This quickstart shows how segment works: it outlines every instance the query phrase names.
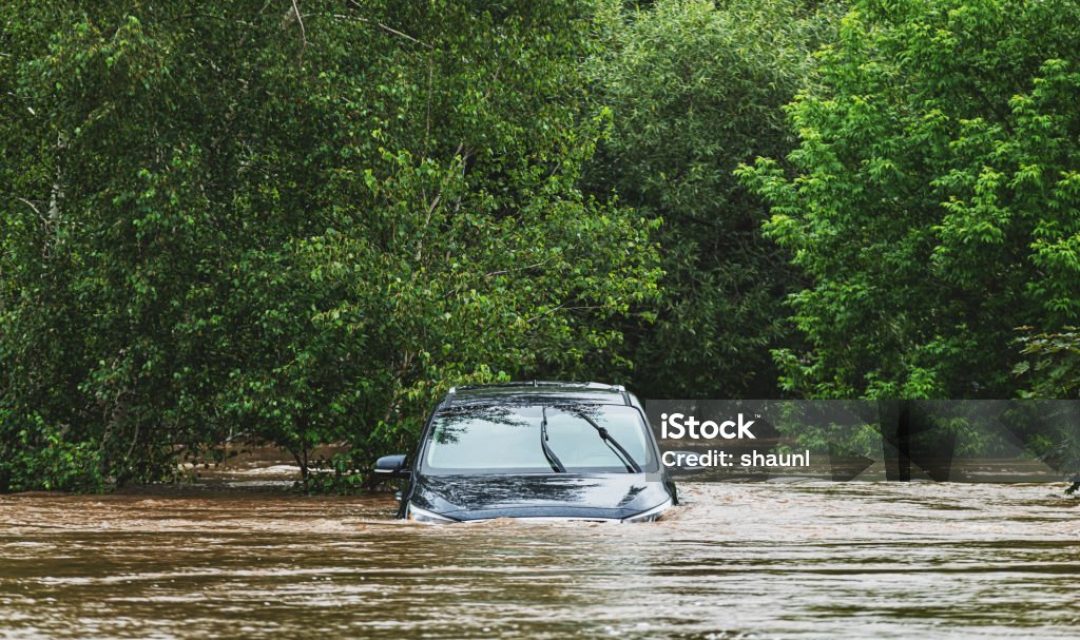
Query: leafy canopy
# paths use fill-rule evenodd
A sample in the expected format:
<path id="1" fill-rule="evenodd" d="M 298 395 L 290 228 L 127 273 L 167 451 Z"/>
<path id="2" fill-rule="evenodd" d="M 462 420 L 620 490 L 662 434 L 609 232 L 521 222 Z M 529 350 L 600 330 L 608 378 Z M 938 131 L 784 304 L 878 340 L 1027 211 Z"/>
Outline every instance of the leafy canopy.
<path id="1" fill-rule="evenodd" d="M 739 170 L 747 185 L 772 204 L 766 233 L 791 252 L 812 284 L 790 297 L 795 320 L 808 348 L 776 350 L 784 387 L 815 396 L 1010 397 L 1019 383 L 1011 372 L 1020 356 L 1014 342 L 1016 327 L 1028 324 L 1050 332 L 1076 322 L 1080 311 L 1080 126 L 1080 66 L 1075 54 L 1080 34 L 1080 5 L 1071 1 L 957 0 L 930 3 L 913 0 L 893 2 L 859 1 L 842 22 L 837 40 L 820 52 L 820 76 L 788 108 L 800 144 L 787 158 L 795 168 L 789 173 L 771 158 Z"/>
<path id="2" fill-rule="evenodd" d="M 582 108 L 585 83 L 576 63 L 590 52 L 596 12 L 590 2 L 457 3 L 341 2 L 269 3 L 255 0 L 229 3 L 17 3 L 5 18 L 1 132 L 7 161 L 2 172 L 0 281 L 1 453 L 46 447 L 49 433 L 89 447 L 100 478 L 119 482 L 170 477 L 178 451 L 195 452 L 237 436 L 267 440 L 291 450 L 306 471 L 316 444 L 346 443 L 352 453 L 335 464 L 340 472 L 363 468 L 378 453 L 410 443 L 431 401 L 451 383 L 519 376 L 584 376 L 625 366 L 613 320 L 655 297 L 658 272 L 647 225 L 607 201 L 582 195 L 576 183 L 603 127 Z M 51 462 L 1 456 L 10 486 L 34 487 Z"/>

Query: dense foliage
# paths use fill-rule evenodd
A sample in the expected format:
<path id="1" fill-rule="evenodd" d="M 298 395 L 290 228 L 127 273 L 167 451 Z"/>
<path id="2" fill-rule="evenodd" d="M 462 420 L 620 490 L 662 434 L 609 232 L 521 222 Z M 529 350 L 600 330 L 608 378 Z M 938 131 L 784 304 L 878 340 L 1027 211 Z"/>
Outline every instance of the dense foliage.
<path id="1" fill-rule="evenodd" d="M 410 439 L 433 398 L 451 383 L 524 375 L 590 376 L 621 367 L 613 318 L 655 297 L 657 271 L 648 231 L 630 212 L 582 195 L 576 185 L 581 165 L 593 150 L 600 126 L 583 111 L 583 80 L 576 63 L 588 54 L 595 21 L 589 5 L 572 2 L 524 2 L 484 9 L 454 2 L 303 3 L 303 9 L 258 1 L 211 5 L 206 3 L 20 3 L 5 19 L 3 233 L 3 415 L 0 450 L 9 488 L 73 484 L 52 459 L 64 455 L 72 468 L 95 467 L 95 482 L 157 479 L 171 474 L 175 455 L 241 436 L 268 440 L 290 450 L 306 470 L 314 444 L 347 442 L 354 458 L 336 463 L 345 472 Z M 71 451 L 51 447 L 52 438 L 71 444 Z"/>
<path id="2" fill-rule="evenodd" d="M 1030 381 L 1030 389 L 1023 390 L 1022 395 L 1029 398 L 1058 398 L 1080 400 L 1080 329 L 1067 325 L 1061 332 L 1047 333 L 1025 333 L 1019 340 L 1022 346 L 1021 354 L 1024 358 L 1014 369 L 1014 373 Z"/>
<path id="3" fill-rule="evenodd" d="M 782 107 L 793 98 L 810 68 L 810 51 L 828 30 L 832 4 L 819 11 L 798 0 L 764 3 L 753 0 L 733 0 L 721 4 L 694 0 L 663 3 L 616 16 L 592 69 L 597 89 L 594 99 L 613 112 L 613 129 L 588 170 L 588 179 L 597 193 L 615 191 L 623 204 L 634 207 L 643 218 L 664 222 L 655 237 L 662 248 L 664 297 L 655 321 L 626 327 L 629 353 L 636 366 L 635 383 L 654 397 L 774 397 L 777 374 L 768 350 L 789 342 L 784 296 L 800 283 L 787 254 L 761 235 L 761 222 L 768 216 L 764 204 L 739 183 L 732 170 L 757 156 L 781 156 L 791 149 L 794 138 L 786 126 Z"/>
<path id="4" fill-rule="evenodd" d="M 1038 2 L 997 0 L 861 2 L 843 19 L 836 41 L 821 50 L 817 80 L 789 108 L 800 146 L 787 157 L 796 168 L 789 176 L 775 161 L 763 160 L 741 174 L 773 207 L 765 232 L 794 254 L 794 263 L 809 276 L 812 285 L 792 296 L 794 321 L 809 344 L 806 350 L 777 350 L 784 387 L 819 397 L 1007 397 L 1016 393 L 1019 381 L 1012 373 L 1021 356 L 1015 345 L 1017 327 L 1028 324 L 1046 332 L 1059 330 L 1080 316 L 1080 86 L 1080 61 L 1075 57 L 1080 36 L 1080 5 L 1069 0 Z"/>
<path id="5" fill-rule="evenodd" d="M 45 488 L 98 490 L 118 484 L 172 479 L 180 460 L 209 456 L 222 442 L 265 441 L 290 451 L 304 470 L 327 465 L 335 483 L 358 483 L 374 456 L 409 445 L 433 400 L 452 384 L 523 377 L 588 378 L 631 383 L 643 396 L 849 396 L 1076 397 L 1078 364 L 1074 328 L 1080 321 L 1080 67 L 1080 7 L 1069 1 L 971 0 L 836 3 L 667 0 L 637 6 L 615 0 L 481 1 L 307 0 L 149 3 L 14 0 L 0 22 L 0 491 Z M 313 448 L 330 443 L 347 452 L 330 461 L 313 460 Z"/>

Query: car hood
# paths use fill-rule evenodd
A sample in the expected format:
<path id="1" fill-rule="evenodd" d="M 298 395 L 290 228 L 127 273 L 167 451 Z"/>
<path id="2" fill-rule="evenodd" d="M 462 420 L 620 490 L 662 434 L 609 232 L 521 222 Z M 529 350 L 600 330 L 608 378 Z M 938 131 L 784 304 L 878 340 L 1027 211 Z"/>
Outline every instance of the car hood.
<path id="1" fill-rule="evenodd" d="M 623 519 L 674 500 L 673 489 L 655 475 L 622 473 L 588 474 L 555 473 L 549 474 L 500 475 L 494 474 L 420 476 L 410 499 L 414 505 L 458 520 L 472 520 L 505 517 L 517 518 L 532 517 L 599 519 Z"/>

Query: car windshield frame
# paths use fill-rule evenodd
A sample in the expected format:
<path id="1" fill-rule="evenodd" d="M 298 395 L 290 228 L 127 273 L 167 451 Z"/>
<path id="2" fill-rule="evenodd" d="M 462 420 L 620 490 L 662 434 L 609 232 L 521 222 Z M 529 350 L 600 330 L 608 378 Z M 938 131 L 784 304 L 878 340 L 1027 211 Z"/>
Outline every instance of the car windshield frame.
<path id="1" fill-rule="evenodd" d="M 613 474 L 654 473 L 659 470 L 659 454 L 653 433 L 646 416 L 639 406 L 624 404 L 571 401 L 561 402 L 546 399 L 542 402 L 529 401 L 509 402 L 502 400 L 485 403 L 480 402 L 461 405 L 443 407 L 435 411 L 425 428 L 417 458 L 417 470 L 421 475 L 432 476 L 475 475 L 547 475 L 572 476 L 576 474 Z M 529 424 L 530 430 L 535 426 L 536 439 L 535 446 L 540 460 L 545 458 L 542 442 L 542 421 L 546 422 L 553 410 L 570 414 L 604 407 L 610 407 L 631 411 L 636 417 L 636 425 L 642 432 L 644 460 L 633 459 L 640 468 L 640 472 L 631 471 L 621 458 L 616 448 L 604 442 L 604 437 L 586 419 L 581 419 L 582 437 L 595 438 L 596 442 L 611 450 L 610 464 L 601 466 L 573 466 L 560 471 L 547 464 L 525 467 L 442 467 L 429 464 L 431 449 L 441 419 L 450 414 L 465 415 L 493 410 L 520 411 L 524 409 L 534 409 L 537 413 L 535 425 Z M 610 434 L 621 444 L 626 445 L 618 434 Z M 558 454 L 557 444 L 552 445 Z"/>

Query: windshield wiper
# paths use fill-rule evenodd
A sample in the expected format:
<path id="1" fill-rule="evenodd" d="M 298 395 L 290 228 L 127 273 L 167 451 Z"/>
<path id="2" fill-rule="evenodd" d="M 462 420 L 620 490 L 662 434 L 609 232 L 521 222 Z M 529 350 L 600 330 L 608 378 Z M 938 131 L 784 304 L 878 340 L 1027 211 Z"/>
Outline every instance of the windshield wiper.
<path id="1" fill-rule="evenodd" d="M 595 429 L 596 429 L 601 438 L 616 454 L 624 464 L 628 472 L 635 473 L 641 473 L 642 469 L 625 448 L 610 434 L 608 430 L 598 424 L 584 412 L 580 410 L 570 408 L 569 410 L 581 417 Z"/>
<path id="2" fill-rule="evenodd" d="M 561 473 L 566 473 L 565 467 L 548 444 L 546 409 L 542 408 L 541 437 L 541 445 L 544 454 L 554 471 Z"/>

